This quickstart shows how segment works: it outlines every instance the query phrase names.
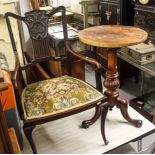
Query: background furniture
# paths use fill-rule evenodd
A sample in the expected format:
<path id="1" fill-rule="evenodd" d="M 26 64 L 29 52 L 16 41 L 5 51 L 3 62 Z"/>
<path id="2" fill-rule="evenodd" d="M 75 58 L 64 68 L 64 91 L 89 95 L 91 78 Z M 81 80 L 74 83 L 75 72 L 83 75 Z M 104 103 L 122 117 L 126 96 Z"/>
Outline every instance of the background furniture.
<path id="1" fill-rule="evenodd" d="M 150 89 L 151 90 L 147 89 L 147 94 L 145 91 L 145 95 L 143 92 L 143 95 L 131 100 L 130 101 L 130 106 L 131 106 L 145 117 L 152 122 L 154 121 L 154 109 L 155 105 L 153 100 L 155 99 L 153 98 L 151 100 L 151 96 L 153 97 L 154 95 L 154 90 Z M 118 53 L 118 57 L 123 60 L 137 68 L 143 72 L 147 72 L 150 75 L 154 77 L 155 75 L 155 62 L 142 65 L 138 64 L 127 58 Z"/>
<path id="2" fill-rule="evenodd" d="M 17 110 L 16 101 L 14 93 L 14 89 L 11 80 L 11 74 L 9 70 L 9 68 L 5 55 L 2 53 L 0 53 L 0 65 L 2 70 L 3 76 L 2 80 L 0 77 L 0 81 L 2 82 L 5 81 L 6 86 L 7 84 L 8 89 L 5 91 L 1 92 L 1 104 L 3 108 L 3 113 L 5 114 L 5 118 L 7 122 L 7 126 L 10 128 L 14 128 L 14 129 L 16 133 L 19 144 L 21 149 L 23 148 L 23 141 L 21 131 L 21 127 L 19 117 Z"/>
<path id="3" fill-rule="evenodd" d="M 13 76 L 13 80 L 15 88 L 17 101 L 20 115 L 23 121 L 23 129 L 28 140 L 34 153 L 38 153 L 32 136 L 32 132 L 34 128 L 38 125 L 69 116 L 88 109 L 95 107 L 96 109 L 95 115 L 89 120 L 87 120 L 82 123 L 82 127 L 87 128 L 95 122 L 99 117 L 98 113 L 102 113 L 102 107 L 106 99 L 104 95 L 91 86 L 84 82 L 75 78 L 68 76 L 64 76 L 56 78 L 50 79 L 50 77 L 40 65 L 41 62 L 54 61 L 64 61 L 68 62 L 71 58 L 67 52 L 73 50 L 68 47 L 68 43 L 67 26 L 65 15 L 65 7 L 61 6 L 48 13 L 46 11 L 36 10 L 25 13 L 25 18 L 9 12 L 5 14 L 6 19 L 9 33 L 16 61 L 16 67 Z M 23 21 L 27 26 L 30 33 L 32 43 L 33 51 L 27 51 L 24 53 L 28 63 L 21 67 L 19 61 L 18 54 L 16 49 L 14 37 L 12 32 L 12 28 L 10 22 L 10 17 Z M 48 33 L 48 21 L 51 16 L 58 12 L 62 12 L 62 20 L 64 39 L 66 50 L 65 56 L 52 56 L 50 52 L 50 39 Z M 47 80 L 42 80 L 38 82 L 28 85 L 26 84 L 22 75 L 22 70 L 30 70 L 32 74 L 31 73 L 31 77 L 34 73 L 32 69 L 34 65 L 40 74 L 38 74 L 38 78 L 42 77 Z M 95 65 L 98 70 L 101 66 L 97 61 L 83 56 L 81 59 L 89 62 Z M 68 75 L 70 75 L 70 70 L 72 66 L 68 65 Z"/>
<path id="4" fill-rule="evenodd" d="M 101 3 L 101 24 L 105 25 L 106 24 L 116 24 L 129 25 L 133 25 L 134 21 L 134 5 L 132 4 L 132 0 L 101 0 L 100 5 Z"/>
<path id="5" fill-rule="evenodd" d="M 154 18 L 155 14 L 155 5 L 137 5 L 139 4 L 135 5 L 135 11 L 134 24 L 135 26 L 143 29 L 147 31 L 149 35 L 148 34 L 148 38 L 147 42 L 151 41 L 151 42 L 155 44 L 155 32 L 154 28 L 155 20 Z"/>
<path id="6" fill-rule="evenodd" d="M 148 32 L 148 38 L 146 42 L 147 43 L 152 42 L 154 45 L 155 41 L 155 31 L 154 26 L 155 22 L 154 18 L 155 12 L 155 2 L 153 1 L 152 1 L 153 3 L 146 5 L 141 5 L 138 3 L 135 4 L 135 8 L 134 23 L 135 26 L 143 29 Z M 151 85 L 151 81 L 149 86 L 149 83 L 146 84 L 147 86 L 148 84 L 147 91 L 141 90 L 141 94 L 139 94 L 139 96 L 135 98 L 130 101 L 130 105 L 139 112 L 145 117 L 152 122 L 153 121 L 154 123 L 154 105 L 155 105 L 153 100 L 154 93 L 154 89 L 152 88 L 148 88 Z M 129 59 L 120 55 L 118 55 L 118 57 L 131 65 L 136 69 L 138 69 L 142 74 L 142 89 L 143 89 L 145 83 L 147 83 L 144 80 L 145 76 L 144 78 L 145 71 L 149 76 L 155 77 L 155 73 L 154 75 L 155 69 L 155 63 L 149 63 L 144 65 L 140 65 Z M 152 86 L 153 84 L 154 83 L 152 79 Z"/>
<path id="7" fill-rule="evenodd" d="M 14 128 L 10 128 L 9 130 L 7 123 L 6 117 L 4 111 L 4 104 L 7 104 L 7 102 L 2 101 L 2 96 L 0 98 L 0 153 L 2 154 L 6 153 L 5 154 L 11 153 L 14 154 L 21 153 L 20 149 L 16 135 Z M 3 83 L 5 82 L 3 81 L 0 82 L 0 94 L 1 96 L 3 91 L 4 92 L 7 91 L 8 87 L 7 83 Z M 3 79 L 4 80 L 2 70 L 0 70 L 0 76 L 1 80 Z M 3 109 L 2 107 L 3 104 Z"/>
<path id="8" fill-rule="evenodd" d="M 100 5 L 99 1 L 100 2 L 99 0 L 70 0 L 70 6 L 71 4 L 70 8 L 71 10 L 74 14 L 74 24 L 75 22 L 74 26 L 78 29 L 82 29 L 93 25 L 99 25 L 100 23 L 100 8 L 99 3 Z"/>
<path id="9" fill-rule="evenodd" d="M 69 11 L 66 11 L 66 18 L 67 22 L 69 25 L 73 25 L 74 23 L 74 18 L 73 20 L 74 16 L 74 13 Z M 61 21 L 61 14 L 60 13 L 57 13 L 50 19 L 50 23 L 56 23 Z M 52 10 L 52 9 L 51 8 L 51 10 Z"/>
<path id="10" fill-rule="evenodd" d="M 98 15 L 99 16 L 100 9 L 99 4 L 99 0 L 95 0 L 97 1 L 82 1 L 78 3 L 82 6 L 83 20 L 83 28 L 87 28 L 89 24 L 89 19 L 88 19 L 91 14 L 90 13 L 89 11 L 88 13 L 88 8 L 89 6 L 94 7 L 98 6 L 97 7 L 97 11 L 96 12 L 92 12 L 92 16 L 93 14 L 93 13 L 97 16 Z M 97 23 L 97 21 L 92 23 L 93 26 L 95 24 L 96 26 L 98 22 L 99 25 L 100 21 L 100 19 Z"/>

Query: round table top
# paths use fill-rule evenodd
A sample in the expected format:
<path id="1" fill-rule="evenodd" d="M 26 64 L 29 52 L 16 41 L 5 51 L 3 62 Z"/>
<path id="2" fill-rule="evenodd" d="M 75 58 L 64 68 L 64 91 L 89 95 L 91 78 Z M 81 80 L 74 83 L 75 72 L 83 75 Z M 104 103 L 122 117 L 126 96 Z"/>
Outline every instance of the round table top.
<path id="1" fill-rule="evenodd" d="M 99 47 L 112 48 L 118 48 L 126 46 L 133 45 L 144 42 L 147 38 L 148 34 L 143 30 L 139 28 L 137 28 L 133 26 L 114 25 L 103 25 L 101 26 L 96 26 L 88 28 L 85 29 L 79 32 L 79 37 L 80 41 L 86 44 Z"/>

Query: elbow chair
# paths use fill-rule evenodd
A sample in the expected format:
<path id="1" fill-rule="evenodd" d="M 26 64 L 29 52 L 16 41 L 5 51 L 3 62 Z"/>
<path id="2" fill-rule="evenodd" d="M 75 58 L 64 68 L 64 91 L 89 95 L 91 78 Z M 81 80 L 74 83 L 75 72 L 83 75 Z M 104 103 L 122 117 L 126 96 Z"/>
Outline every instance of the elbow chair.
<path id="1" fill-rule="evenodd" d="M 35 10 L 25 13 L 24 17 L 8 12 L 5 15 L 8 29 L 16 61 L 14 73 L 12 78 L 15 89 L 16 96 L 20 117 L 23 121 L 23 129 L 32 149 L 33 153 L 37 153 L 37 150 L 34 141 L 32 137 L 32 132 L 36 125 L 39 125 L 51 121 L 66 117 L 83 111 L 92 108 L 96 108 L 94 116 L 90 120 L 86 120 L 82 122 L 82 127 L 87 128 L 95 122 L 99 118 L 100 114 L 105 115 L 103 105 L 106 104 L 106 97 L 101 93 L 102 89 L 101 81 L 100 72 L 101 65 L 94 59 L 86 57 L 75 52 L 71 49 L 68 42 L 67 27 L 65 13 L 65 7 L 61 6 L 49 12 L 39 10 Z M 50 78 L 41 67 L 40 63 L 50 61 L 64 61 L 68 62 L 72 56 L 74 56 L 96 66 L 96 78 L 98 81 L 95 88 L 85 82 L 70 76 L 70 70 L 71 66 L 68 65 L 68 71 L 68 75 L 67 75 L 55 78 Z M 62 22 L 64 38 L 66 53 L 64 56 L 57 56 L 53 57 L 50 53 L 49 37 L 48 32 L 48 20 L 57 12 L 62 12 Z M 24 52 L 24 57 L 28 60 L 27 63 L 21 66 L 20 63 L 12 29 L 10 22 L 10 17 L 19 20 L 20 22 L 24 22 L 27 26 L 32 44 L 33 50 Z M 39 70 L 40 76 L 43 76 L 46 80 L 39 81 L 28 85 L 25 82 L 22 74 L 24 69 L 25 70 L 31 69 L 35 66 Z M 102 119 L 102 125 L 106 121 Z M 104 134 L 102 135 L 104 140 L 105 140 Z"/>

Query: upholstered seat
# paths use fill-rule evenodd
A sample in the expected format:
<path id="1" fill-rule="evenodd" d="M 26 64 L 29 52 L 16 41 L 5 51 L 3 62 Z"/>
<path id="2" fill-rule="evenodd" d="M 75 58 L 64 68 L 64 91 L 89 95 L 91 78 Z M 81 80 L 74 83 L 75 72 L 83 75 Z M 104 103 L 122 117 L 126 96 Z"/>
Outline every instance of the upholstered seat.
<path id="1" fill-rule="evenodd" d="M 93 104 L 93 103 L 103 99 L 103 94 L 102 94 L 94 88 L 88 84 L 78 79 L 68 76 L 61 76 L 63 77 L 53 78 L 55 79 L 46 80 L 34 83 L 29 85 L 23 90 L 22 97 L 22 103 L 24 111 L 24 115 L 25 119 L 32 119 L 40 117 L 55 115 L 70 110 L 74 110 L 74 108 L 79 108 L 77 107 L 85 106 L 89 104 Z"/>

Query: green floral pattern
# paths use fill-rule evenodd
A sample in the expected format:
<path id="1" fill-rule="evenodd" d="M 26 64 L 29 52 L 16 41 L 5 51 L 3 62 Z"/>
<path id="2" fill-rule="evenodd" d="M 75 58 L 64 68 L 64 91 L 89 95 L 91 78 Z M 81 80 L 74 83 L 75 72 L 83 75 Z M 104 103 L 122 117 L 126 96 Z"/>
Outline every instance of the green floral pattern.
<path id="1" fill-rule="evenodd" d="M 52 79 L 34 83 L 27 86 L 24 90 L 22 94 L 22 102 L 24 110 L 25 118 L 28 119 L 36 118 L 63 112 L 82 105 L 89 104 L 95 101 L 103 99 L 103 95 L 91 86 L 78 79 L 72 77 L 66 76 L 62 76 L 64 77 L 60 77 Z"/>

